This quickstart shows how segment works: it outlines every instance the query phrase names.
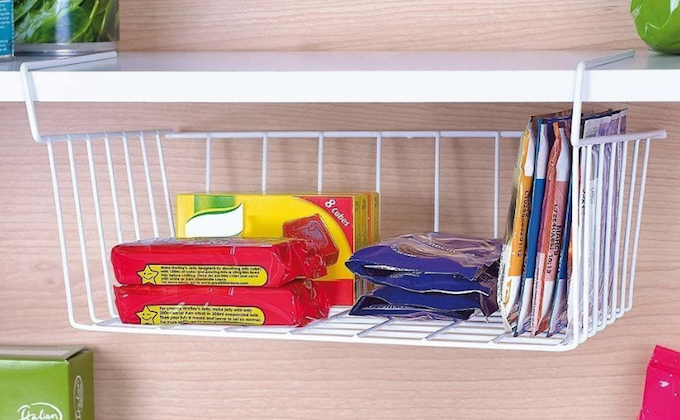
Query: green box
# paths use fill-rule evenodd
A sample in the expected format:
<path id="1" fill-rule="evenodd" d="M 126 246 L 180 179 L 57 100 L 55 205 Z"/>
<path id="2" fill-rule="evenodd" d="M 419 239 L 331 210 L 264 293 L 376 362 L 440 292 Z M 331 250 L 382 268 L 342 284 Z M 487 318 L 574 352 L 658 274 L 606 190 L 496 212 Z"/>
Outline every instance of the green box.
<path id="1" fill-rule="evenodd" d="M 70 346 L 38 347 L 0 346 L 0 420 L 92 420 L 94 416 L 93 371 L 93 353 L 88 349 Z"/>

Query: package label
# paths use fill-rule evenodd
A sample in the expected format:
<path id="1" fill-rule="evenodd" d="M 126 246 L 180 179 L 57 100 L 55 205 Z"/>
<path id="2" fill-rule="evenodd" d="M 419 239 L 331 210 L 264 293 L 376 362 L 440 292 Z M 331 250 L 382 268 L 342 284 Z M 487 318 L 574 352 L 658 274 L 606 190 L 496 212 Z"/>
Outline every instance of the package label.
<path id="1" fill-rule="evenodd" d="M 141 325 L 185 324 L 225 324 L 248 325 L 263 325 L 265 320 L 264 312 L 259 308 L 255 307 L 219 306 L 164 305 L 148 305 L 140 312 L 135 313 L 139 317 Z"/>
<path id="2" fill-rule="evenodd" d="M 0 0 L 0 57 L 13 55 L 14 51 L 14 34 L 13 27 L 14 29 L 13 6 L 14 2 L 10 0 Z"/>
<path id="3" fill-rule="evenodd" d="M 0 420 L 94 420 L 93 363 L 93 355 L 91 351 L 78 346 L 44 346 L 36 347 L 14 346 L 0 346 Z"/>
<path id="4" fill-rule="evenodd" d="M 168 285 L 175 285 L 188 284 L 197 285 L 246 286 L 262 286 L 267 283 L 268 277 L 266 270 L 260 266 L 226 266 L 204 265 L 146 265 L 144 270 L 137 272 L 143 284 Z"/>

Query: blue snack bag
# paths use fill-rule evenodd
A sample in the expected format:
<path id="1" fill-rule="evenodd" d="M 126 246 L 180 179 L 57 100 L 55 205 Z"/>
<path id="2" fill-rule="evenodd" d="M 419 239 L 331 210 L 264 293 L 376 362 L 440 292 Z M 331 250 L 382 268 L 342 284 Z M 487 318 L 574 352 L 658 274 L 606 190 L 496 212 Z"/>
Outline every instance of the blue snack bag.
<path id="1" fill-rule="evenodd" d="M 439 233 L 407 234 L 386 240 L 378 244 L 357 251 L 346 263 L 348 268 L 371 283 L 384 286 L 389 289 L 399 289 L 406 293 L 396 295 L 404 299 L 411 298 L 411 301 L 400 301 L 400 305 L 405 304 L 417 307 L 408 309 L 401 308 L 402 312 L 420 313 L 420 306 L 438 310 L 451 311 L 443 304 L 448 298 L 453 306 L 464 299 L 468 302 L 474 301 L 474 309 L 479 309 L 487 316 L 498 310 L 496 291 L 502 243 L 498 240 Z M 377 304 L 375 295 L 370 294 L 354 307 L 365 309 L 368 301 L 373 312 L 377 306 L 388 306 L 392 312 L 395 302 Z M 389 293 L 402 293 L 381 290 L 378 295 Z M 459 295 L 470 295 L 459 299 Z"/>
<path id="2" fill-rule="evenodd" d="M 445 320 L 466 320 L 480 308 L 480 299 L 476 293 L 453 295 L 434 293 L 416 293 L 393 287 L 380 287 L 362 296 L 352 308 L 349 313 L 350 315 L 365 316 L 381 316 L 391 318 Z"/>
<path id="3" fill-rule="evenodd" d="M 488 316 L 498 310 L 496 291 L 499 266 L 498 261 L 477 275 L 476 282 L 447 274 L 415 274 L 411 272 L 398 272 L 385 276 L 364 274 L 363 278 L 376 285 L 398 288 L 411 293 L 418 293 L 426 295 L 420 298 L 425 300 L 432 296 L 439 295 L 452 296 L 464 294 L 472 294 L 479 302 L 479 307 L 484 315 Z M 371 273 L 370 268 L 366 272 Z"/>
<path id="4" fill-rule="evenodd" d="M 370 246 L 359 250 L 345 263 L 348 268 L 361 276 L 368 275 L 385 277 L 397 273 L 410 273 L 414 275 L 429 274 L 444 274 L 473 281 L 490 266 L 499 260 L 502 248 L 502 242 L 494 239 L 487 239 L 433 232 L 418 234 L 409 234 L 385 240 L 376 245 Z"/>
<path id="5" fill-rule="evenodd" d="M 491 289 L 478 282 L 471 281 L 462 278 L 444 274 L 423 274 L 419 275 L 409 272 L 399 272 L 386 276 L 375 276 L 366 274 L 362 275 L 364 279 L 374 284 L 382 286 L 396 287 L 409 292 L 418 293 L 434 293 L 455 295 L 462 294 L 476 293 L 483 296 L 489 296 Z M 372 272 L 369 268 L 368 273 Z"/>

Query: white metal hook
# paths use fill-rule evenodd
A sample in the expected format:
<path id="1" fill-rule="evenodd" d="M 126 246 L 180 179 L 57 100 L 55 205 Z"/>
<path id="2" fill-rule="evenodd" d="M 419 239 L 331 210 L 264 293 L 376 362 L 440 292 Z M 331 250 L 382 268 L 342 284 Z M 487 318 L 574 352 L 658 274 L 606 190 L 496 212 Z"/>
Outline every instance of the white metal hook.
<path id="1" fill-rule="evenodd" d="M 571 143 L 572 147 L 578 147 L 580 144 L 580 130 L 583 98 L 585 83 L 585 71 L 605 65 L 632 58 L 635 56 L 635 50 L 626 50 L 617 53 L 591 60 L 583 61 L 579 62 L 575 71 L 572 115 L 571 138 Z"/>
<path id="2" fill-rule="evenodd" d="M 40 61 L 28 62 L 22 63 L 20 67 L 20 74 L 22 82 L 30 129 L 34 141 L 38 143 L 43 143 L 47 141 L 49 137 L 43 137 L 40 132 L 34 103 L 37 99 L 36 89 L 32 73 L 33 70 L 39 70 L 43 69 L 95 62 L 109 59 L 113 59 L 117 57 L 117 52 L 106 52 L 70 58 Z"/>

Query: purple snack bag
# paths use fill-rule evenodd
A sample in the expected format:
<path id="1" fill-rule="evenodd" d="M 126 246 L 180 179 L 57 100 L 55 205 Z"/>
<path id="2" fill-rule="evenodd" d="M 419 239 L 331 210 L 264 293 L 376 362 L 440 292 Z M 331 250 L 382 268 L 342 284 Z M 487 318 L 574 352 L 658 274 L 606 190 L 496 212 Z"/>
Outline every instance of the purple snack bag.
<path id="1" fill-rule="evenodd" d="M 499 260 L 503 243 L 497 240 L 434 232 L 416 234 L 408 234 L 385 240 L 378 244 L 360 249 L 346 262 L 347 268 L 361 275 L 368 269 L 379 271 L 384 271 L 386 275 L 397 272 L 408 272 L 416 274 L 446 274 L 467 279 L 472 281 L 488 267 Z"/>
<path id="2" fill-rule="evenodd" d="M 394 287 L 381 287 L 371 291 L 360 298 L 350 311 L 349 315 L 366 316 L 381 316 L 391 318 L 441 320 L 466 320 L 480 308 L 480 302 L 475 294 L 449 295 L 437 293 L 418 293 L 410 292 Z"/>
<path id="3" fill-rule="evenodd" d="M 472 295 L 465 298 L 477 301 L 475 308 L 480 309 L 487 316 L 498 310 L 497 297 L 497 281 L 502 243 L 496 240 L 441 233 L 422 233 L 405 235 L 385 240 L 378 244 L 364 248 L 358 251 L 346 262 L 346 266 L 352 271 L 372 283 L 407 292 L 406 297 L 411 296 L 418 301 L 420 305 L 434 302 L 441 298 L 456 300 L 458 295 Z"/>

